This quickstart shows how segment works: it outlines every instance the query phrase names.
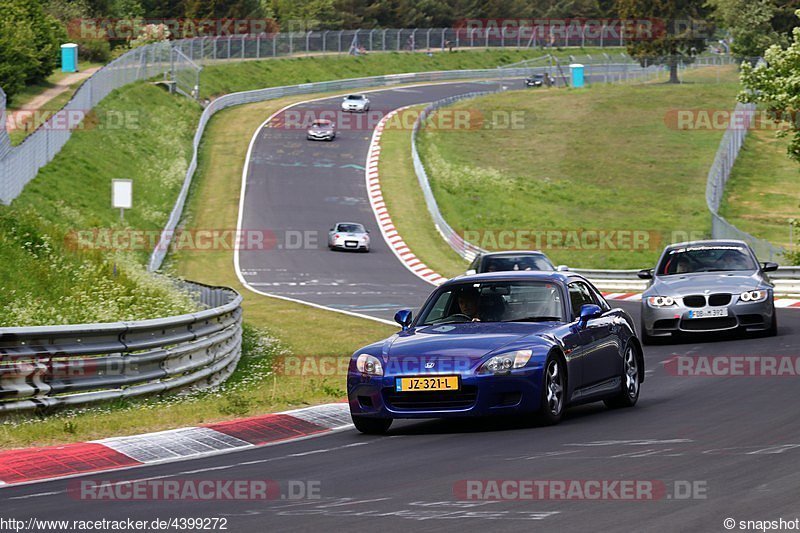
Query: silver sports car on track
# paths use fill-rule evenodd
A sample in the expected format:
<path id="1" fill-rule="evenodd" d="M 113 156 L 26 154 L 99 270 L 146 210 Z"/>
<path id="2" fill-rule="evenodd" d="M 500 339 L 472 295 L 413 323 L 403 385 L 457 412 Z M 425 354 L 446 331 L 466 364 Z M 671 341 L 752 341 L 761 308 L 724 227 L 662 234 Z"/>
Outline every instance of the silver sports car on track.
<path id="1" fill-rule="evenodd" d="M 765 273 L 777 270 L 777 263 L 759 263 L 753 251 L 745 242 L 733 240 L 709 240 L 672 244 L 665 248 L 655 268 L 639 271 L 639 278 L 652 280 L 649 287 L 643 292 L 641 306 L 641 337 L 644 343 L 652 343 L 658 338 L 680 333 L 712 332 L 730 330 L 759 331 L 771 336 L 777 334 L 777 322 L 773 299 L 773 285 Z"/>
<path id="2" fill-rule="evenodd" d="M 370 244 L 370 238 L 369 233 L 362 224 L 356 223 L 345 222 L 335 224 L 329 232 L 328 242 L 328 246 L 330 250 L 338 249 L 353 250 L 369 252 Z"/>
<path id="3" fill-rule="evenodd" d="M 312 122 L 311 126 L 307 131 L 307 140 L 320 140 L 333 141 L 336 135 L 334 123 L 331 120 L 320 119 Z"/>
<path id="4" fill-rule="evenodd" d="M 369 111 L 370 105 L 369 99 L 364 94 L 352 94 L 344 97 L 341 106 L 342 111 L 349 112 L 365 112 Z"/>

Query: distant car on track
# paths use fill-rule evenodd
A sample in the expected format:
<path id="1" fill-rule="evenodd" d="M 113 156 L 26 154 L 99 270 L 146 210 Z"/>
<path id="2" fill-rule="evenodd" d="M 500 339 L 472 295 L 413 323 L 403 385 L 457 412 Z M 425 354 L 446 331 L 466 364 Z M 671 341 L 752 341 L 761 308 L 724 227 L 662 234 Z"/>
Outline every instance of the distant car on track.
<path id="1" fill-rule="evenodd" d="M 583 277 L 566 273 L 525 271 L 482 274 L 452 279 L 438 287 L 429 297 L 416 318 L 409 309 L 398 311 L 394 319 L 403 327 L 399 333 L 354 352 L 349 365 L 347 383 L 349 407 L 355 427 L 363 433 L 380 434 L 388 429 L 395 418 L 436 418 L 512 414 L 538 414 L 544 423 L 558 423 L 567 406 L 603 400 L 610 408 L 635 406 L 645 374 L 643 352 L 635 333 L 633 320 L 623 309 L 612 309 L 594 286 Z"/>
<path id="2" fill-rule="evenodd" d="M 353 250 L 369 252 L 370 246 L 370 238 L 369 233 L 361 223 L 343 222 L 336 224 L 330 229 L 328 239 L 328 247 L 333 250 L 338 249 Z"/>
<path id="3" fill-rule="evenodd" d="M 737 330 L 761 332 L 771 336 L 777 334 L 777 321 L 773 298 L 774 287 L 766 273 L 777 270 L 778 264 L 770 262 L 759 263 L 752 249 L 744 241 L 730 240 L 708 240 L 672 244 L 665 248 L 655 268 L 639 271 L 639 278 L 651 280 L 649 287 L 643 292 L 641 307 L 641 331 L 643 343 L 652 343 L 660 337 L 669 337 L 675 334 Z"/>
<path id="4" fill-rule="evenodd" d="M 548 86 L 552 85 L 552 80 L 547 73 L 537 73 L 529 77 L 524 80 L 526 87 L 537 87 Z"/>
<path id="5" fill-rule="evenodd" d="M 307 132 L 307 140 L 320 140 L 333 141 L 336 136 L 335 125 L 332 121 L 324 119 L 319 119 L 313 121 Z"/>
<path id="6" fill-rule="evenodd" d="M 364 94 L 352 94 L 344 97 L 341 106 L 342 111 L 349 112 L 365 112 L 369 111 L 370 105 L 369 99 Z"/>
<path id="7" fill-rule="evenodd" d="M 566 271 L 569 269 L 564 265 L 560 265 L 557 269 L 553 264 L 549 258 L 542 251 L 514 251 L 492 252 L 478 255 L 473 261 L 466 272 L 467 275 L 479 273 L 505 271 L 532 270 L 555 271 Z"/>

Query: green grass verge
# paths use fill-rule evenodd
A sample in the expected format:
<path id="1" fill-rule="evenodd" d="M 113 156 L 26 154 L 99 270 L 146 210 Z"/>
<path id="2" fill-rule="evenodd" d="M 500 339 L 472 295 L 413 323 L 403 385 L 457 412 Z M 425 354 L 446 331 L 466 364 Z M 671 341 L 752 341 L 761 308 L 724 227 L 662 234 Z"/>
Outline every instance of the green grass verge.
<path id="1" fill-rule="evenodd" d="M 214 96 L 231 92 L 277 86 L 399 73 L 445 70 L 492 68 L 546 55 L 542 50 L 487 49 L 474 51 L 437 52 L 430 56 L 421 52 L 401 52 L 375 53 L 357 57 L 344 55 L 338 56 L 282 58 L 210 65 L 201 70 L 200 85 L 201 97 Z M 604 51 L 598 48 L 556 50 L 554 56 L 566 59 L 569 55 L 600 54 Z M 606 54 L 617 53 L 623 49 L 605 49 Z"/>
<path id="2" fill-rule="evenodd" d="M 420 137 L 419 147 L 443 216 L 458 231 L 508 230 L 578 232 L 585 230 L 643 232 L 646 239 L 635 247 L 616 241 L 601 248 L 549 245 L 545 237 L 539 243 L 556 263 L 587 268 L 637 268 L 653 264 L 666 241 L 700 236 L 710 231 L 710 221 L 704 200 L 706 176 L 722 135 L 722 131 L 681 130 L 668 126 L 667 115 L 678 109 L 697 108 L 732 109 L 739 86 L 735 70 L 727 66 L 686 72 L 683 85 L 656 83 L 594 86 L 577 90 L 552 89 L 516 91 L 460 102 L 454 108 L 479 112 L 488 124 L 516 113 L 521 119 L 521 128 L 426 129 Z M 497 233 L 481 233 L 481 244 L 488 248 L 518 248 L 517 241 L 494 245 L 488 237 Z"/>
<path id="3" fill-rule="evenodd" d="M 790 238 L 788 219 L 800 217 L 800 166 L 787 155 L 787 138 L 777 138 L 773 130 L 753 130 L 747 136 L 731 173 L 720 210 L 721 215 L 737 227 L 757 237 L 767 240 L 775 245 L 789 248 Z M 800 239 L 800 235 L 795 231 L 795 244 Z"/>
<path id="4" fill-rule="evenodd" d="M 411 131 L 407 128 L 392 127 L 392 125 L 413 123 L 413 119 L 425 105 L 419 105 L 402 112 L 398 120 L 390 120 L 381 137 L 381 152 L 379 164 L 381 191 L 388 210 L 398 232 L 415 255 L 424 263 L 443 276 L 452 277 L 464 273 L 468 264 L 447 245 L 436 229 L 432 218 L 427 208 L 424 196 L 418 182 L 411 157 Z M 408 118 L 403 117 L 403 113 L 408 113 Z"/>
<path id="5" fill-rule="evenodd" d="M 179 295 L 168 285 L 145 275 L 143 264 L 149 252 L 146 244 L 139 250 L 112 251 L 83 246 L 74 238 L 78 232 L 100 230 L 107 236 L 113 231 L 144 230 L 155 236 L 165 223 L 181 185 L 186 168 L 194 129 L 200 113 L 200 107 L 184 98 L 175 97 L 150 84 L 139 83 L 109 95 L 98 107 L 96 116 L 79 129 L 52 162 L 43 168 L 11 205 L 0 207 L 0 309 L 0 326 L 34 325 L 141 319 L 186 312 L 194 308 L 188 299 Z M 119 212 L 110 206 L 112 178 L 134 179 L 134 208 L 127 211 L 124 223 L 119 221 Z M 113 117 L 127 117 L 123 124 Z"/>

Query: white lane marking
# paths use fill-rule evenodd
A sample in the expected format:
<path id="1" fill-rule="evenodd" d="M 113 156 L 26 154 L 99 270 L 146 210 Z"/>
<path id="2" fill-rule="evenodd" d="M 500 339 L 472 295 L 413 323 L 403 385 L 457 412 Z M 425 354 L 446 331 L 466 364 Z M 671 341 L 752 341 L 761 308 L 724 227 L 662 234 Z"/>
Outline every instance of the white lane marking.
<path id="1" fill-rule="evenodd" d="M 778 445 L 760 449 L 747 453 L 747 455 L 764 454 L 779 454 L 791 449 L 800 448 L 800 444 L 786 444 L 782 445 Z"/>

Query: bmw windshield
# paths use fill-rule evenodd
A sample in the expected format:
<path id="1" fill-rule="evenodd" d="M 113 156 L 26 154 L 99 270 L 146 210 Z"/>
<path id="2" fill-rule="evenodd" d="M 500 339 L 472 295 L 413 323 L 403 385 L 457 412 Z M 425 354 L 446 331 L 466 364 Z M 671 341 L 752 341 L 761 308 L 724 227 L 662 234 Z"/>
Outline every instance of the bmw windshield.
<path id="1" fill-rule="evenodd" d="M 656 273 L 660 276 L 709 272 L 732 271 L 752 271 L 757 270 L 758 266 L 748 251 L 744 247 L 731 245 L 707 246 L 690 246 L 678 248 L 669 251 L 664 257 Z"/>
<path id="2" fill-rule="evenodd" d="M 528 322 L 565 321 L 565 313 L 560 288 L 555 283 L 535 281 L 490 281 L 488 282 L 473 282 L 451 285 L 439 291 L 422 312 L 418 325 L 423 326 L 427 325 L 466 322 Z"/>

